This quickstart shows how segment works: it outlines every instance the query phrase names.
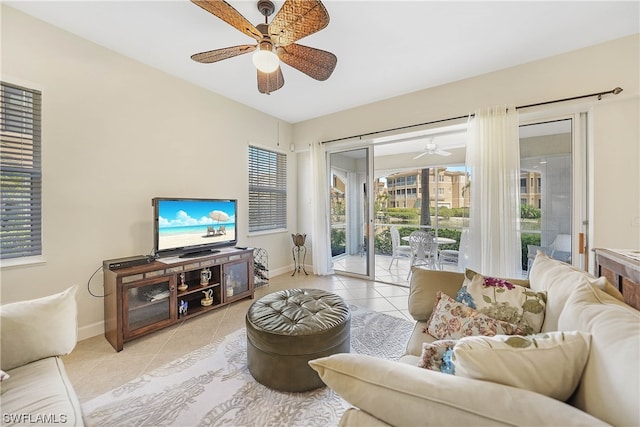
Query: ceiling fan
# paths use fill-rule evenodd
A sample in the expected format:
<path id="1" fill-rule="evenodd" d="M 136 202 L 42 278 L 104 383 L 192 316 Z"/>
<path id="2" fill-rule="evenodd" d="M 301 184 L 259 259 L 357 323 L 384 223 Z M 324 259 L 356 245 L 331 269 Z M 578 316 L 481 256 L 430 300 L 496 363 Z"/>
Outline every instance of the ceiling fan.
<path id="1" fill-rule="evenodd" d="M 279 62 L 283 62 L 317 80 L 324 81 L 332 74 L 337 62 L 337 57 L 330 52 L 294 43 L 300 39 L 323 29 L 329 24 L 329 17 L 326 9 L 320 0 L 286 0 L 271 22 L 267 25 L 267 19 L 275 10 L 274 4 L 269 0 L 259 0 L 257 4 L 258 9 L 265 18 L 265 23 L 254 26 L 235 9 L 224 0 L 190 0 L 194 3 L 257 41 L 257 45 L 240 45 L 198 53 L 191 56 L 193 60 L 202 63 L 212 63 L 254 51 L 253 62 L 257 69 L 258 92 L 268 94 L 279 89 L 285 84 Z"/>
<path id="2" fill-rule="evenodd" d="M 440 149 L 438 144 L 434 143 L 431 140 L 430 142 L 426 144 L 425 150 L 421 153 L 413 158 L 413 160 L 415 160 L 424 156 L 428 154 L 434 154 L 442 156 L 447 156 L 451 155 L 451 152 L 443 150 Z"/>

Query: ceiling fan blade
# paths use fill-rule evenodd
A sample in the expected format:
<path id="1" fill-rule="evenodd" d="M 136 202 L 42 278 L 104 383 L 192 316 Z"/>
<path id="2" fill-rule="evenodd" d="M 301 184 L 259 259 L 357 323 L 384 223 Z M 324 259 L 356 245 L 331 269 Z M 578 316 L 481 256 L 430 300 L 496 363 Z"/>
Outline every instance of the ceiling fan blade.
<path id="1" fill-rule="evenodd" d="M 284 84 L 284 80 L 282 72 L 280 66 L 274 72 L 270 73 L 265 73 L 258 70 L 257 71 L 258 89 L 260 93 L 269 94 L 281 88 Z"/>
<path id="2" fill-rule="evenodd" d="M 214 15 L 245 34 L 259 41 L 264 37 L 259 30 L 237 11 L 237 10 L 223 0 L 190 0 L 195 4 Z"/>
<path id="3" fill-rule="evenodd" d="M 329 22 L 329 16 L 326 9 L 320 0 L 286 0 L 281 8 L 270 23 L 268 29 L 269 34 L 273 42 L 281 46 L 286 46 L 291 44 L 302 38 L 321 30 L 327 26 Z"/>
<path id="4" fill-rule="evenodd" d="M 238 45 L 240 46 L 235 46 L 198 53 L 191 56 L 191 59 L 197 62 L 204 63 L 212 63 L 216 62 L 254 51 L 257 46 L 255 45 Z"/>
<path id="5" fill-rule="evenodd" d="M 427 154 L 429 153 L 425 151 L 426 152 L 423 152 L 420 154 L 414 157 L 413 160 L 419 159 L 420 158 L 426 155 Z"/>
<path id="6" fill-rule="evenodd" d="M 337 57 L 332 53 L 322 50 L 297 44 L 291 44 L 285 47 L 278 47 L 277 52 L 278 56 L 283 62 L 317 80 L 323 81 L 329 78 L 335 68 L 337 61 Z"/>
<path id="7" fill-rule="evenodd" d="M 434 151 L 434 155 L 435 154 L 442 156 L 450 156 L 451 154 L 450 152 L 438 149 Z"/>

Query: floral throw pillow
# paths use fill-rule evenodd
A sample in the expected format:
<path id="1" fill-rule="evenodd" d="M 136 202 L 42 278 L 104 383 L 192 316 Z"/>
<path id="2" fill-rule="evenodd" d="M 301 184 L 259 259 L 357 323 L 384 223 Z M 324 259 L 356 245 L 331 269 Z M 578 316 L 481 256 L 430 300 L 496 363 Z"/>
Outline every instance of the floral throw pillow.
<path id="1" fill-rule="evenodd" d="M 446 353 L 451 354 L 454 347 L 458 340 L 439 340 L 431 343 L 423 343 L 421 357 L 418 363 L 418 367 L 424 368 L 440 372 L 451 373 L 451 366 L 446 363 L 442 363 Z"/>
<path id="2" fill-rule="evenodd" d="M 521 334 L 522 330 L 516 325 L 503 321 L 492 318 L 464 304 L 458 302 L 442 292 L 438 292 L 434 309 L 428 321 L 427 327 L 423 330 L 439 340 L 450 339 L 458 339 L 463 337 L 476 335 L 493 336 L 498 334 L 503 335 L 512 335 Z"/>
<path id="3" fill-rule="evenodd" d="M 544 321 L 546 302 L 546 292 L 536 292 L 528 288 L 514 284 L 506 280 L 492 277 L 486 277 L 476 273 L 471 281 L 466 280 L 456 296 L 456 300 L 490 317 L 513 324 L 518 325 L 524 334 L 540 333 Z"/>

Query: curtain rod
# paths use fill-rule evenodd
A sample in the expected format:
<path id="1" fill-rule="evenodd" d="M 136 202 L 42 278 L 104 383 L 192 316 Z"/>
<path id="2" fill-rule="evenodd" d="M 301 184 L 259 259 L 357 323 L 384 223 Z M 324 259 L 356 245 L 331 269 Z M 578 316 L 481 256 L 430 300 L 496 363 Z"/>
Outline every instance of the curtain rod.
<path id="1" fill-rule="evenodd" d="M 329 140 L 321 142 L 322 144 L 341 141 L 356 138 L 361 138 L 366 136 L 370 136 L 393 131 L 408 129 L 416 127 L 463 119 L 473 117 L 473 112 L 471 114 L 426 122 L 393 128 L 377 131 L 356 135 Z M 531 104 L 519 106 L 515 106 L 516 110 L 562 102 L 586 98 L 597 96 L 600 101 L 603 95 L 613 94 L 616 95 L 623 91 L 621 87 L 617 87 L 612 90 L 583 95 Z"/>

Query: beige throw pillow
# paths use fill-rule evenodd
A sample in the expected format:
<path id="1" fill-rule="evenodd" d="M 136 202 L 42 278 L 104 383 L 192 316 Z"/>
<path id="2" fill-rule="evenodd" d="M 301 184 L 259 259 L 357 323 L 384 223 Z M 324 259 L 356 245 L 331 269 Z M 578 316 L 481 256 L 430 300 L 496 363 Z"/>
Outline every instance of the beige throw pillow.
<path id="1" fill-rule="evenodd" d="M 30 362 L 52 356 L 68 354 L 73 350 L 77 341 L 77 308 L 75 298 L 76 287 L 74 286 L 60 293 L 37 299 L 7 304 L 0 306 L 0 320 L 1 342 L 0 357 L 1 369 L 7 371 Z"/>
<path id="2" fill-rule="evenodd" d="M 502 384 L 529 390 L 563 401 L 567 400 L 575 390 L 580 380 L 589 355 L 590 334 L 578 331 L 569 332 L 552 332 L 526 336 L 467 337 L 460 339 L 453 349 L 453 361 L 455 368 L 455 375 Z"/>

